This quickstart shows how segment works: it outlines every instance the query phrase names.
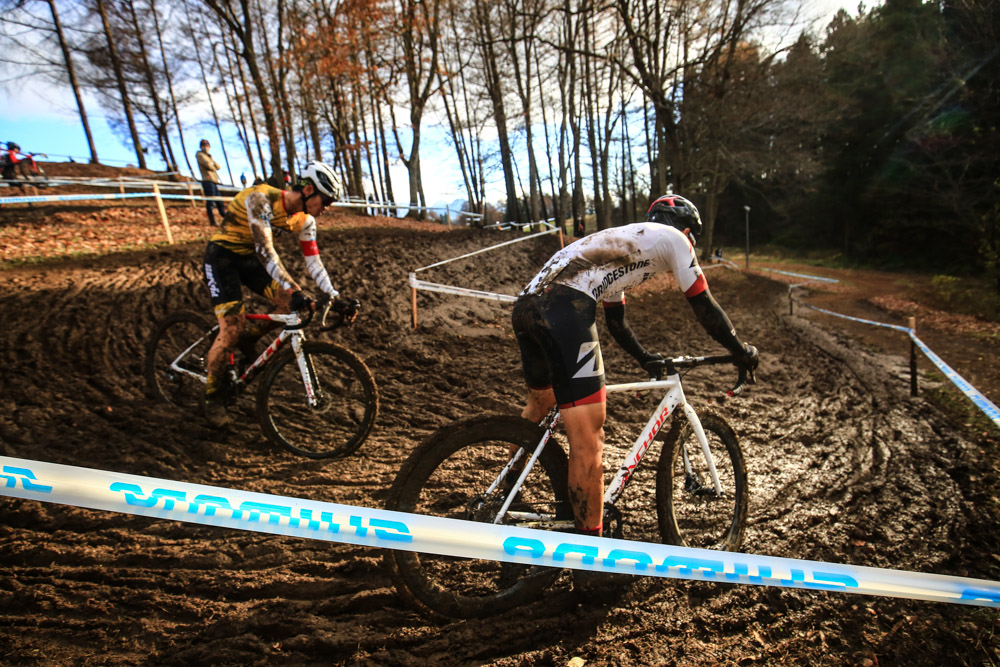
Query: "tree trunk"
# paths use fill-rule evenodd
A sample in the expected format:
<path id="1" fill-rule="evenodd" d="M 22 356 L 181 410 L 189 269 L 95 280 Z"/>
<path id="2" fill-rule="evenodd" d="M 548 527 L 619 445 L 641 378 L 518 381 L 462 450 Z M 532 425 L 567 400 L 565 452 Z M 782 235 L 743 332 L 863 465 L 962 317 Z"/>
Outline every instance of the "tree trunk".
<path id="1" fill-rule="evenodd" d="M 193 169 L 188 155 L 178 108 L 164 46 L 158 17 L 158 13 L 155 4 L 155 0 L 150 0 L 150 7 L 154 22 L 160 53 L 164 68 L 164 74 L 167 84 L 174 116 L 178 131 L 183 154 L 190 173 L 196 180 L 200 177 Z"/>
<path id="2" fill-rule="evenodd" d="M 65 38 L 61 23 L 54 0 L 47 0 L 53 18 L 53 22 L 62 53 L 65 61 L 68 77 L 74 94 L 82 124 L 86 135 L 91 157 L 89 163 L 98 163 L 98 156 L 80 89 L 71 53 Z"/>
<path id="3" fill-rule="evenodd" d="M 188 24 L 188 32 L 195 52 L 207 98 L 209 102 L 214 124 L 216 128 L 220 144 L 226 164 L 230 179 L 230 183 L 235 185 L 236 181 L 233 176 L 227 154 L 226 145 L 221 132 L 221 127 L 208 80 L 203 60 L 200 54 L 199 40 L 194 30 L 194 26 L 189 6 L 185 3 L 185 9 L 187 14 Z M 200 171 L 194 178 L 200 180 Z M 253 162 L 251 157 L 251 165 L 253 168 Z M 226 90 L 228 100 L 228 89 L 227 92 Z"/>
<path id="4" fill-rule="evenodd" d="M 160 102 L 159 93 L 154 79 L 152 67 L 149 62 L 146 48 L 133 0 L 127 0 L 128 7 L 136 33 L 136 37 L 139 48 L 143 73 L 153 104 L 156 120 L 155 129 L 159 138 L 162 156 L 168 171 L 176 172 L 178 168 L 167 133 L 167 123 Z"/>
<path id="5" fill-rule="evenodd" d="M 136 153 L 139 168 L 147 169 L 142 144 L 134 119 L 130 99 L 128 95 L 120 59 L 112 36 L 105 6 L 103 0 L 96 0 L 98 9 L 100 14 L 118 87 L 122 100 L 123 107 L 132 140 Z"/>

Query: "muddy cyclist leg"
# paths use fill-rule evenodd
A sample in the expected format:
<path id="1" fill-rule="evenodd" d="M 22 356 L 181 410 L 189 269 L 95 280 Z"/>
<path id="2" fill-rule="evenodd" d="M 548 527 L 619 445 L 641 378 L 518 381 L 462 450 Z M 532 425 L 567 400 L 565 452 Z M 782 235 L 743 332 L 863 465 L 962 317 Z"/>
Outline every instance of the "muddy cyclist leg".
<path id="1" fill-rule="evenodd" d="M 604 435 L 603 426 L 606 414 L 604 402 L 561 408 L 561 413 L 570 448 L 568 477 L 569 497 L 573 510 L 577 530 L 583 533 L 598 536 L 602 535 L 604 482 L 602 459 Z"/>

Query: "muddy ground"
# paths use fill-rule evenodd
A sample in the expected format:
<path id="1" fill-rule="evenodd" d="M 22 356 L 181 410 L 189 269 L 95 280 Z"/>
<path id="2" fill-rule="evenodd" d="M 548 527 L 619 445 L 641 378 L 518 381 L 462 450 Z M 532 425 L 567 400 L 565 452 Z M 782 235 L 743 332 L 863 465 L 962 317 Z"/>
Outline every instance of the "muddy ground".
<path id="1" fill-rule="evenodd" d="M 997 664 L 1000 660 L 998 612 L 979 608 L 840 594 L 654 579 L 641 579 L 617 601 L 598 603 L 578 599 L 564 576 L 548 599 L 498 618 L 434 624 L 401 604 L 374 549 L 211 528 L 0 497 L 0 663 L 49 665 L 568 664 L 741 664 L 887 665 Z M 336 285 L 365 304 L 357 326 L 335 336 L 366 359 L 381 387 L 381 414 L 373 435 L 357 454 L 346 460 L 316 463 L 278 449 L 261 437 L 247 398 L 237 411 L 241 423 L 224 434 L 210 429 L 196 416 L 145 398 L 141 366 L 146 340 L 158 318 L 176 308 L 209 309 L 199 273 L 200 243 L 0 271 L 0 383 L 0 455 L 363 506 L 380 506 L 400 461 L 426 434 L 456 418 L 486 410 L 516 412 L 522 396 L 518 354 L 508 326 L 509 306 L 459 297 L 420 294 L 420 329 L 411 330 L 408 270 L 513 237 L 511 233 L 381 227 L 324 229 L 319 240 Z M 963 431 L 931 402 L 908 396 L 906 357 L 887 353 L 804 311 L 789 317 L 785 284 L 720 268 L 708 273 L 712 290 L 743 335 L 763 350 L 758 382 L 744 397 L 718 406 L 740 433 L 752 485 L 746 552 L 1000 580 L 996 449 Z M 670 352 L 715 353 L 681 296 L 662 282 L 629 298 L 629 321 L 647 346 Z M 426 279 L 513 294 L 557 247 L 551 236 L 426 272 Z M 648 467 L 627 494 L 626 537 L 655 540 L 647 497 L 654 477 Z M 731 379 L 722 369 L 689 374 L 685 387 L 696 406 L 714 400 Z M 608 450 L 623 448 L 638 425 L 624 423 L 637 409 L 612 402 Z M 641 379 L 639 370 L 610 345 L 604 348 L 610 380 Z M 293 247 L 283 252 L 294 272 L 303 272 Z"/>

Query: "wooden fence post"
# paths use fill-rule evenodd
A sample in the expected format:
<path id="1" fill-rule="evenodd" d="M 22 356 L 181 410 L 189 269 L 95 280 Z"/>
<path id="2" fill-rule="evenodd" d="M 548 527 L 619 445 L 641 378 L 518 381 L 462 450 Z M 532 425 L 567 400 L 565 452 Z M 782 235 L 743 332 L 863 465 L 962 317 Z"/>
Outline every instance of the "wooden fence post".
<path id="1" fill-rule="evenodd" d="M 411 287 L 411 299 L 412 325 L 413 329 L 417 329 L 417 290 L 415 287 Z"/>
<path id="2" fill-rule="evenodd" d="M 188 182 L 187 185 L 188 192 L 190 199 L 190 204 L 192 208 L 196 208 L 196 203 L 194 199 L 193 190 L 191 182 Z"/>
<path id="3" fill-rule="evenodd" d="M 172 233 L 166 213 L 164 204 L 160 194 L 158 185 L 154 182 L 153 188 L 160 215 L 167 237 L 168 243 L 173 244 Z"/>
<path id="4" fill-rule="evenodd" d="M 917 347 L 911 336 L 910 341 L 910 392 L 911 396 L 916 397 L 918 393 L 917 366 Z M 915 317 L 910 317 L 908 323 L 909 327 L 915 336 L 916 322 Z"/>

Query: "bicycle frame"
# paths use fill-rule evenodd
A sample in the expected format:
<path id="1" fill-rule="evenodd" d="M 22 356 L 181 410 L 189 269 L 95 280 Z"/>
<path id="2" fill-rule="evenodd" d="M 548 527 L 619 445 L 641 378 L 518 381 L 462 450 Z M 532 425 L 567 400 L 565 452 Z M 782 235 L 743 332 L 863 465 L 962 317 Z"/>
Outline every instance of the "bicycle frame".
<path id="1" fill-rule="evenodd" d="M 289 339 L 301 374 L 308 404 L 312 407 L 318 407 L 320 401 L 315 372 L 303 351 L 305 334 L 299 327 L 303 321 L 298 314 L 246 314 L 247 319 L 279 322 L 285 325 L 276 338 L 240 375 L 236 380 L 237 386 L 246 385 L 260 372 L 267 363 Z M 205 383 L 207 379 L 205 374 L 192 371 L 182 366 L 182 362 L 193 349 L 208 337 L 212 336 L 218 329 L 217 325 L 186 349 L 171 363 L 170 368 L 174 371 Z"/>
<path id="2" fill-rule="evenodd" d="M 698 415 L 687 402 L 683 392 L 679 373 L 672 373 L 663 380 L 619 384 L 605 386 L 608 393 L 662 389 L 667 391 L 653 412 L 646 425 L 619 467 L 618 471 L 605 491 L 604 503 L 613 505 L 621 496 L 629 480 L 670 415 L 680 408 L 691 425 L 706 457 L 713 486 L 717 494 L 721 494 L 722 488 L 708 442 Z M 498 524 L 507 516 L 526 522 L 532 527 L 543 527 L 551 529 L 573 528 L 572 520 L 558 521 L 552 516 L 528 512 L 508 511 L 510 505 L 549 440 L 560 416 L 557 407 L 540 424 L 545 428 L 545 433 L 509 493 L 493 522 Z M 487 493 L 494 491 L 521 456 L 523 450 L 519 449 L 517 453 L 493 482 Z M 686 474 L 691 474 L 691 469 L 686 450 L 682 450 Z"/>

